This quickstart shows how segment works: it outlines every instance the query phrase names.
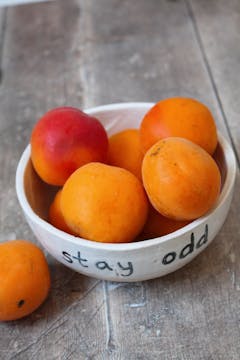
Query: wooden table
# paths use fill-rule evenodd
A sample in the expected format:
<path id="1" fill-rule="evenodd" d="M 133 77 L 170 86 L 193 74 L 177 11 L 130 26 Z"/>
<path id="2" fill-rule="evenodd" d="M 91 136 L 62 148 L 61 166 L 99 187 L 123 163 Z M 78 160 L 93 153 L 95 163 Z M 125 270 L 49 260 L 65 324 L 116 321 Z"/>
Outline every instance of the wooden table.
<path id="1" fill-rule="evenodd" d="M 239 167 L 240 142 L 240 2 L 236 0 L 131 0 L 60 0 L 50 2 L 0 9 L 0 66 L 1 70 L 0 103 L 0 210 L 1 240 L 23 238 L 36 241 L 23 216 L 15 194 L 15 172 L 18 160 L 29 139 L 33 125 L 39 117 L 49 109 L 57 106 L 68 105 L 84 108 L 108 103 L 131 101 L 154 101 L 176 95 L 194 97 L 205 103 L 212 110 L 220 130 L 226 135 L 235 151 Z M 240 179 L 238 170 L 235 193 L 228 218 L 219 234 L 208 248 L 189 265 L 170 275 L 155 280 L 130 284 L 105 282 L 83 276 L 64 267 L 48 255 L 52 278 L 52 288 L 48 300 L 32 315 L 20 321 L 0 324 L 0 360 L 23 359 L 65 360 L 69 359 L 180 360 L 240 360 L 240 217 Z"/>

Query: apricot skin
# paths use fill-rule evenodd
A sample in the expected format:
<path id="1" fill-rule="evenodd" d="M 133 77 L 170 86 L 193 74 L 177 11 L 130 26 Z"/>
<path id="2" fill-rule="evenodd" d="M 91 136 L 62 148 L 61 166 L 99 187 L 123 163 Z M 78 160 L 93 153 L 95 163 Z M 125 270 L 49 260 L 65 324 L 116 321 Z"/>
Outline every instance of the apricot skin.
<path id="1" fill-rule="evenodd" d="M 198 101 L 190 98 L 177 97 L 162 100 L 155 104 L 146 114 L 141 122 L 140 133 L 141 144 L 143 153 L 146 153 L 147 150 L 159 140 L 169 137 L 180 137 L 185 138 L 197 144 L 207 151 L 211 155 L 213 154 L 216 148 L 218 140 L 217 137 L 217 131 L 214 119 L 209 109 L 205 105 Z"/>
<path id="2" fill-rule="evenodd" d="M 141 232 L 147 218 L 148 210 L 148 201 L 142 184 L 137 177 L 127 170 L 122 168 L 98 163 L 89 163 L 78 169 L 72 174 L 63 187 L 61 201 L 61 208 L 63 216 L 69 228 L 83 238 L 99 242 L 112 243 L 121 243 L 134 241 L 135 237 Z"/>
<path id="3" fill-rule="evenodd" d="M 144 157 L 142 169 L 143 183 L 150 201 L 154 208 L 164 216 L 177 220 L 193 220 L 203 215 L 213 207 L 219 196 L 221 183 L 221 176 L 217 165 L 213 158 L 202 148 L 188 140 L 181 138 L 170 137 L 159 141 L 150 148 Z"/>
<path id="4" fill-rule="evenodd" d="M 139 237 L 140 240 L 156 238 L 162 236 L 164 236 L 173 232 L 180 229 L 190 223 L 188 222 L 190 221 L 179 221 L 172 219 L 166 217 L 162 215 L 151 206 L 149 206 L 149 210 L 148 217 L 141 234 Z"/>
<path id="5" fill-rule="evenodd" d="M 75 235 L 69 228 L 66 223 L 62 214 L 61 209 L 61 199 L 62 189 L 60 189 L 56 194 L 50 206 L 49 211 L 49 221 L 52 225 L 58 229 L 70 234 Z"/>
<path id="6" fill-rule="evenodd" d="M 101 123 L 95 118 L 90 116 L 75 108 L 67 107 L 63 107 L 54 109 L 46 113 L 36 124 L 33 129 L 31 137 L 31 158 L 36 171 L 43 181 L 52 185 L 56 185 L 60 186 L 64 184 L 67 179 L 76 169 L 85 164 L 94 161 L 104 162 L 107 160 L 108 144 L 108 138 L 105 130 Z"/>
<path id="7" fill-rule="evenodd" d="M 143 154 L 141 150 L 139 131 L 140 130 L 131 128 L 132 129 L 127 129 L 117 133 L 113 135 L 109 138 L 109 144 L 108 163 L 111 165 L 121 167 L 131 172 L 141 180 L 141 167 L 143 158 Z"/>
<path id="8" fill-rule="evenodd" d="M 50 289 L 51 283 L 50 273 L 47 261 L 42 250 L 32 243 L 26 240 L 20 239 L 15 240 L 5 241 L 0 243 L 0 299 L 0 321 L 8 321 L 20 319 L 30 314 L 34 311 L 44 302 L 48 295 Z"/>

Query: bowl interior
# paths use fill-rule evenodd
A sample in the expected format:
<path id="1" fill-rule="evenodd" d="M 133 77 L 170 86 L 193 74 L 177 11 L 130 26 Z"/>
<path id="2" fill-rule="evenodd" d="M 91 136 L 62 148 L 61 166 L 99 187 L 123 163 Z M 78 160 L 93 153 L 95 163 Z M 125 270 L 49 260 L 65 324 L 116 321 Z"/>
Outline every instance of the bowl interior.
<path id="1" fill-rule="evenodd" d="M 85 111 L 99 119 L 105 127 L 109 135 L 127 128 L 138 128 L 144 115 L 152 105 L 148 103 L 142 103 L 140 104 L 121 104 L 99 107 L 94 110 Z M 45 183 L 41 180 L 35 171 L 29 156 L 29 158 L 24 173 L 24 191 L 29 204 L 34 213 L 44 220 L 48 222 L 48 213 L 49 207 L 55 195 L 59 188 Z M 222 181 L 222 189 L 226 181 L 227 170 L 226 159 L 221 141 L 220 141 L 214 154 L 214 158 L 218 165 L 221 173 Z"/>

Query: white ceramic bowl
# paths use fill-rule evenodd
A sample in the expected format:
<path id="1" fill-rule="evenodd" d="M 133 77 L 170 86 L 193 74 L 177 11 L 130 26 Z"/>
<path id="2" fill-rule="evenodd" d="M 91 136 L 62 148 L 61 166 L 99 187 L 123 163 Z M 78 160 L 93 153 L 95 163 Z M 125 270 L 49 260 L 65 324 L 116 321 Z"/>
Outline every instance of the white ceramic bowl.
<path id="1" fill-rule="evenodd" d="M 189 262 L 205 249 L 217 234 L 224 222 L 230 207 L 233 192 L 236 169 L 234 154 L 230 146 L 221 134 L 218 134 L 219 144 L 215 154 L 215 158 L 221 170 L 223 183 L 220 196 L 214 208 L 207 214 L 184 227 L 168 235 L 153 239 L 124 244 L 113 244 L 99 243 L 72 236 L 55 228 L 47 222 L 47 214 L 49 205 L 57 189 L 43 183 L 35 173 L 30 160 L 30 144 L 25 150 L 19 162 L 16 175 L 16 190 L 19 201 L 30 227 L 40 242 L 47 251 L 60 262 L 76 271 L 93 277 L 107 280 L 127 282 L 145 280 L 162 276 L 180 268 Z M 153 104 L 149 103 L 124 103 L 102 106 L 86 110 L 87 114 L 92 114 L 102 122 L 109 134 L 128 128 L 138 127 L 144 115 Z"/>

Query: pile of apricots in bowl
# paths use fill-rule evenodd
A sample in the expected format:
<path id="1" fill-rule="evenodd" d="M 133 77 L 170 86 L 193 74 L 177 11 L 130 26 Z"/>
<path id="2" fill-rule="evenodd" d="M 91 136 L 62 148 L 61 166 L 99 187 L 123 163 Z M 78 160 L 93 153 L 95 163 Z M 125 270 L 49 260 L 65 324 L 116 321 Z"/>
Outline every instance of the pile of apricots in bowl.
<path id="1" fill-rule="evenodd" d="M 151 279 L 168 274 L 184 266 L 205 249 L 218 233 L 228 214 L 232 198 L 236 173 L 236 163 L 233 151 L 229 143 L 216 128 L 215 122 L 209 109 L 197 100 L 179 97 L 162 100 L 155 104 L 142 102 L 110 104 L 84 110 L 68 107 L 53 109 L 41 117 L 33 127 L 30 140 L 20 158 L 16 173 L 16 191 L 19 202 L 27 221 L 38 241 L 57 261 L 82 274 L 105 280 L 131 282 Z"/>
<path id="2" fill-rule="evenodd" d="M 65 232 L 91 241 L 107 243 L 126 243 L 163 236 L 179 229 L 210 211 L 215 205 L 220 193 L 221 185 L 221 176 L 219 168 L 213 157 L 218 143 L 216 124 L 210 110 L 196 99 L 176 97 L 162 100 L 152 106 L 146 113 L 141 121 L 139 128 L 127 128 L 109 136 L 100 121 L 95 117 L 75 108 L 69 107 L 56 108 L 48 112 L 35 124 L 31 136 L 31 159 L 34 169 L 43 182 L 60 187 L 49 208 L 48 220 L 55 227 Z"/>

